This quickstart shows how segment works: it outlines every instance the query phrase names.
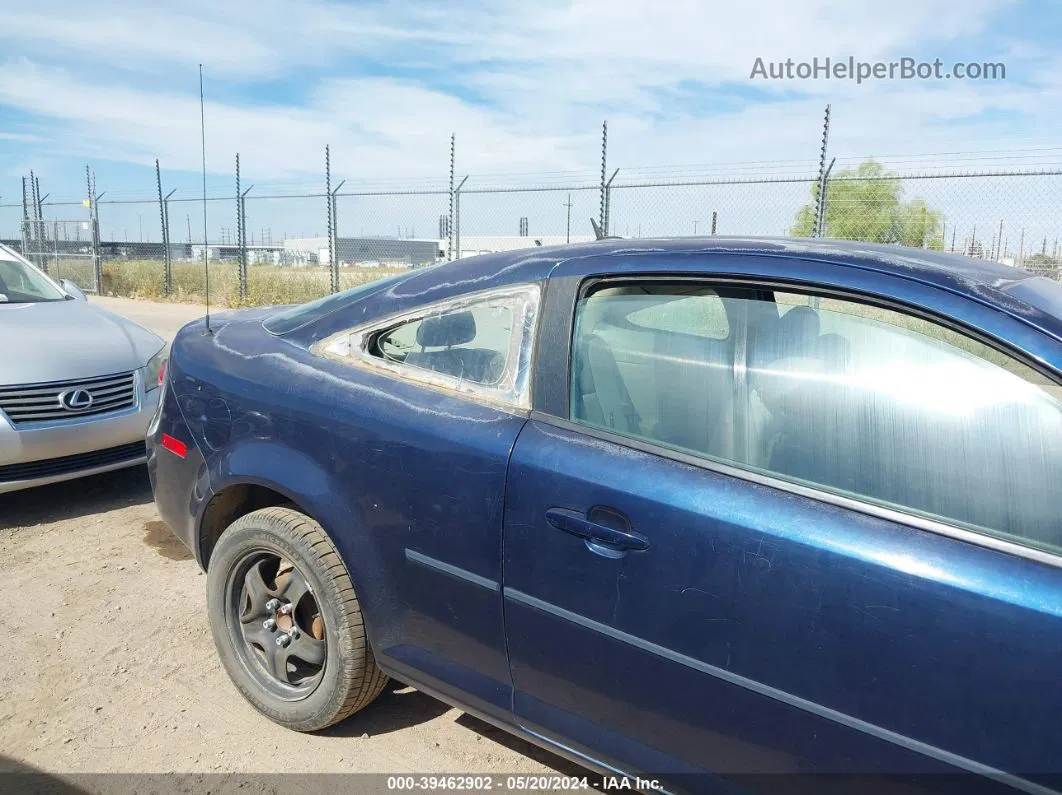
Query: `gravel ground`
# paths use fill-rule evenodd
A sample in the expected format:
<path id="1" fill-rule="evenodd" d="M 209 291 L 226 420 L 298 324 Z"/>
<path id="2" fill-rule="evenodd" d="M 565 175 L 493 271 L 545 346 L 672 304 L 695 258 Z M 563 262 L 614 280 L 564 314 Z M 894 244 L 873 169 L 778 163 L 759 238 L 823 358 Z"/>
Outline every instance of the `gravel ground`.
<path id="1" fill-rule="evenodd" d="M 205 612 L 205 578 L 187 552 L 156 515 L 145 469 L 140 467 L 81 480 L 0 496 L 0 578 L 8 599 L 2 626 L 7 653 L 0 667 L 0 770 L 29 767 L 52 773 L 354 772 L 483 773 L 563 773 L 585 775 L 580 768 L 399 683 L 393 683 L 372 706 L 329 730 L 312 735 L 292 733 L 261 717 L 239 696 L 216 659 Z M 143 322 L 169 338 L 183 323 L 200 315 L 202 307 L 92 298 L 94 302 Z"/>

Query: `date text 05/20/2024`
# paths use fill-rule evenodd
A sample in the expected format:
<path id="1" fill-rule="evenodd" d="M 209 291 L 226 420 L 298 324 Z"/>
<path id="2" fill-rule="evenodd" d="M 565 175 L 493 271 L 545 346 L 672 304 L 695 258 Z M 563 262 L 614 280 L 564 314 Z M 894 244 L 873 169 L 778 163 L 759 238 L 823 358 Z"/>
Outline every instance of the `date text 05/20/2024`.
<path id="1" fill-rule="evenodd" d="M 588 777 L 569 776 L 523 775 L 494 776 L 490 775 L 448 775 L 432 776 L 399 775 L 387 777 L 387 789 L 394 791 L 434 791 L 438 790 L 459 791 L 497 791 L 501 792 L 530 791 L 576 791 L 589 789 L 591 785 Z M 617 775 L 601 777 L 595 784 L 605 791 L 656 791 L 662 788 L 657 780 Z"/>

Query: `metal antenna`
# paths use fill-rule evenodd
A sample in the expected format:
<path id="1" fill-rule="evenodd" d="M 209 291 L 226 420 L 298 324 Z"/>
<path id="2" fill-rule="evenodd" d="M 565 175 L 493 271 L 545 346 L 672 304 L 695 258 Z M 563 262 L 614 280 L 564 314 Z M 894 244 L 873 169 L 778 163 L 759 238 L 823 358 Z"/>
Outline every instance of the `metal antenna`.
<path id="1" fill-rule="evenodd" d="M 205 109 L 202 64 L 199 64 L 199 73 L 201 109 L 201 140 L 202 162 L 202 197 L 204 238 L 203 242 L 205 285 L 205 295 L 206 309 L 205 316 L 206 332 L 211 334 L 209 310 L 210 290 L 209 274 L 208 227 L 207 208 L 206 171 L 205 124 Z"/>

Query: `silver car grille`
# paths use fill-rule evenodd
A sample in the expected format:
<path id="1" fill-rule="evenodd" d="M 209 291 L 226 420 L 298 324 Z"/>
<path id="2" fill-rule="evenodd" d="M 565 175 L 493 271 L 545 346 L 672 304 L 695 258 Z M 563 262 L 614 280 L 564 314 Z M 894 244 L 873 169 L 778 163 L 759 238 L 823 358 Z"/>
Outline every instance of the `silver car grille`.
<path id="1" fill-rule="evenodd" d="M 71 419 L 108 413 L 135 406 L 137 399 L 135 373 L 129 372 L 120 374 L 68 381 L 8 386 L 0 386 L 0 408 L 15 425 Z"/>

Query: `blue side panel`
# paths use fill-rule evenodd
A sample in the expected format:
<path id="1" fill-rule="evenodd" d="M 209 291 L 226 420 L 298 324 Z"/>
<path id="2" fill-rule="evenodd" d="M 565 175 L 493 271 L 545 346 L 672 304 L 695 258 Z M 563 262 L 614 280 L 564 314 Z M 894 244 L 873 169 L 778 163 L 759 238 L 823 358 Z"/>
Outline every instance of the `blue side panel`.
<path id="1" fill-rule="evenodd" d="M 215 494 L 232 484 L 249 483 L 269 487 L 292 499 L 321 523 L 334 540 L 350 572 L 362 604 L 373 649 L 385 670 L 392 660 L 414 667 L 438 686 L 458 687 L 479 710 L 507 717 L 511 714 L 511 688 L 505 651 L 500 590 L 423 563 L 419 556 L 496 584 L 501 580 L 501 527 L 506 468 L 512 445 L 526 418 L 374 372 L 318 357 L 283 339 L 267 334 L 253 316 L 249 321 L 232 320 L 209 337 L 189 335 L 176 341 L 176 359 L 196 362 L 183 371 L 176 397 L 192 434 L 206 454 L 210 490 Z"/>
<path id="2" fill-rule="evenodd" d="M 1053 568 L 588 437 L 580 432 L 532 421 L 523 431 L 513 456 L 506 516 L 505 579 L 507 618 L 517 717 L 554 733 L 603 751 L 633 770 L 651 768 L 665 751 L 676 773 L 690 766 L 717 773 L 794 772 L 837 774 L 912 773 L 994 769 L 1041 782 L 1062 771 L 1058 715 L 1062 713 L 1062 679 L 1054 674 L 1062 654 L 1062 576 Z M 597 505 L 618 510 L 651 542 L 647 550 L 611 559 L 592 553 L 584 540 L 551 527 L 543 517 L 550 506 L 585 512 Z"/>

